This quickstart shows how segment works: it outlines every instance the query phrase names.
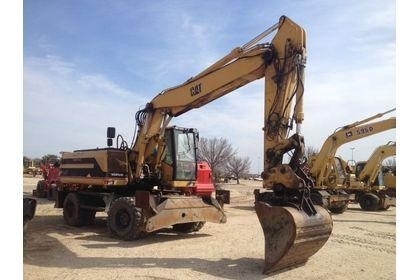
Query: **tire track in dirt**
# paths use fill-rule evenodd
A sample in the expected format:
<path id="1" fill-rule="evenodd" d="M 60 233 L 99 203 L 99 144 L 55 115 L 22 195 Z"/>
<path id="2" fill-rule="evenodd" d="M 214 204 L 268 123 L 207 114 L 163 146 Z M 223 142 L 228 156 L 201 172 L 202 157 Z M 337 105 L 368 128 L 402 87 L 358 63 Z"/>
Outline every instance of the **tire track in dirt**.
<path id="1" fill-rule="evenodd" d="M 352 235 L 344 234 L 339 234 L 333 233 L 331 237 L 331 242 L 342 244 L 355 246 L 367 249 L 368 250 L 376 251 L 391 254 L 396 254 L 396 250 L 395 245 L 374 241 L 368 238 L 365 238 Z M 369 236 L 371 236 L 370 233 Z"/>
<path id="2" fill-rule="evenodd" d="M 350 227 L 350 229 L 354 229 L 365 232 L 365 234 L 369 236 L 376 237 L 383 239 L 396 241 L 396 235 L 391 233 L 384 232 L 380 232 L 374 231 L 359 227 L 353 226 L 354 227 Z"/>

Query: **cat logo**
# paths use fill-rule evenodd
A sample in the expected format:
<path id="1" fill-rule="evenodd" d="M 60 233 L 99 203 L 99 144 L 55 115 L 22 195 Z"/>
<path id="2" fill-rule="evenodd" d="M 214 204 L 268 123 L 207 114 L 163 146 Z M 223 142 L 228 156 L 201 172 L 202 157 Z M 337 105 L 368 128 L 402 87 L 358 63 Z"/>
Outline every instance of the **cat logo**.
<path id="1" fill-rule="evenodd" d="M 345 135 L 346 137 L 346 138 L 354 136 L 352 135 L 354 134 L 350 131 L 348 131 L 348 133 L 347 131 Z"/>
<path id="2" fill-rule="evenodd" d="M 202 90 L 201 83 L 200 83 L 196 85 L 195 85 L 190 88 L 190 95 L 193 96 L 200 94 Z"/>

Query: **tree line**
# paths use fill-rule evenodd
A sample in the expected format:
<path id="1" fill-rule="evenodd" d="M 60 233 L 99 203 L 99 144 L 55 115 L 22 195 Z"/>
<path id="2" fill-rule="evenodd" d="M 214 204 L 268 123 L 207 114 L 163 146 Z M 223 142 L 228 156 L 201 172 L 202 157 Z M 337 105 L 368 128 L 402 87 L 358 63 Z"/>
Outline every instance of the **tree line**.
<path id="1" fill-rule="evenodd" d="M 51 154 L 46 154 L 48 155 L 45 155 L 40 158 L 30 158 L 26 156 L 23 156 L 23 166 L 24 168 L 35 167 L 41 167 L 41 165 L 45 165 L 51 163 L 60 162 L 60 160 L 59 156 Z"/>

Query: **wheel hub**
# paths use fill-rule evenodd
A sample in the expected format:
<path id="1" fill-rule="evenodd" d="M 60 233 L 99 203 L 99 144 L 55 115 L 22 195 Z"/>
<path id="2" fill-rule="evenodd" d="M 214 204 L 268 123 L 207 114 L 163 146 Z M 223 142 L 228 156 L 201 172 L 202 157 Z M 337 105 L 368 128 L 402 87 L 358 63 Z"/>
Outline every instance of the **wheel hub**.
<path id="1" fill-rule="evenodd" d="M 116 216 L 116 224 L 121 228 L 125 228 L 129 225 L 130 221 L 130 217 L 128 213 L 125 211 L 119 211 Z"/>

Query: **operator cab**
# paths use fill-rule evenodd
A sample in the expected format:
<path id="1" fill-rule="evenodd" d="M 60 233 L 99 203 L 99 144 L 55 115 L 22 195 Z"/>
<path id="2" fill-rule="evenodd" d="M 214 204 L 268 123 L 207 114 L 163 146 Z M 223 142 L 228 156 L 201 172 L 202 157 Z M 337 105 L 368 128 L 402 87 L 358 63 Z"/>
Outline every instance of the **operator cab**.
<path id="1" fill-rule="evenodd" d="M 381 169 L 380 169 L 376 178 L 375 177 L 375 181 L 373 183 L 374 186 L 383 186 L 384 184 L 384 175 Z M 365 161 L 361 161 L 356 164 L 356 177 L 359 178 L 360 176 L 360 174 L 366 165 L 368 163 Z M 366 184 L 368 179 L 369 180 L 371 179 L 369 178 L 360 178 L 363 182 L 364 180 Z"/>
<path id="2" fill-rule="evenodd" d="M 174 182 L 174 187 L 185 186 L 191 186 L 191 182 L 195 181 L 197 177 L 197 158 L 198 140 L 199 138 L 197 129 L 191 128 L 183 128 L 174 126 L 166 128 L 165 133 L 165 149 L 162 164 L 163 178 L 165 181 Z"/>

